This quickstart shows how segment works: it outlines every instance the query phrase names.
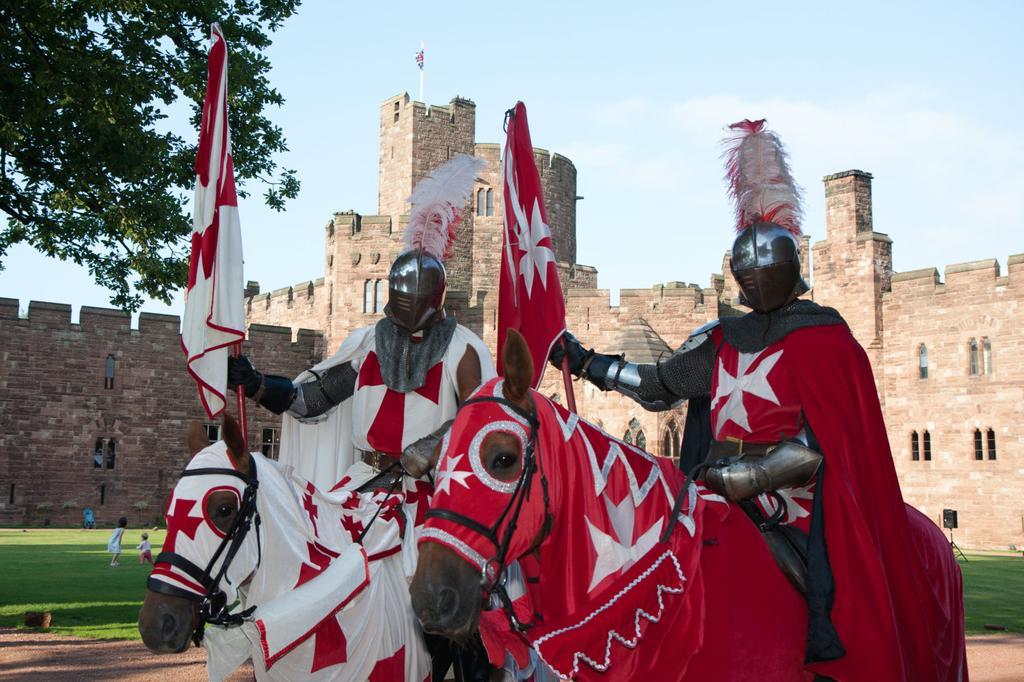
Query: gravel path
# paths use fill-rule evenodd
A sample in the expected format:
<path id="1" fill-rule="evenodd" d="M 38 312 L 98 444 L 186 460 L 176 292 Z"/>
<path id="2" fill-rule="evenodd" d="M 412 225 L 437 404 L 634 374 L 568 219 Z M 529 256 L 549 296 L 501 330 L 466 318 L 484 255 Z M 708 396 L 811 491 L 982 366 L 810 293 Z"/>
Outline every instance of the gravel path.
<path id="1" fill-rule="evenodd" d="M 180 655 L 157 655 L 149 653 L 140 642 L 81 639 L 28 631 L 0 628 L 0 679 L 40 681 L 119 680 L 134 682 L 162 682 L 170 678 L 178 682 L 206 681 L 205 657 L 202 651 L 194 648 Z M 999 634 L 968 637 L 969 670 L 972 682 L 1018 682 L 1024 679 L 1024 635 Z M 230 678 L 231 682 L 245 682 L 252 679 L 250 670 L 239 670 Z"/>

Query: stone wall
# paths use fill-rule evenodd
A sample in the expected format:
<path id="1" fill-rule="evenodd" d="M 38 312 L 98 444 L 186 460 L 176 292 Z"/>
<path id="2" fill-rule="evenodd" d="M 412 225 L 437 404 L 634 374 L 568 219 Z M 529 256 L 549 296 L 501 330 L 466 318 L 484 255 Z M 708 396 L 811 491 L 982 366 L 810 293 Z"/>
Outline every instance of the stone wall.
<path id="1" fill-rule="evenodd" d="M 0 516 L 0 523 L 80 524 L 84 507 L 91 505 L 100 524 L 114 524 L 119 516 L 127 516 L 132 524 L 149 523 L 162 515 L 162 505 L 188 457 L 183 444 L 190 420 L 208 423 L 197 396 L 195 384 L 185 371 L 180 342 L 179 317 L 142 313 L 138 329 L 131 329 L 129 316 L 121 311 L 82 307 L 79 324 L 71 324 L 71 306 L 32 301 L 26 319 L 19 318 L 17 300 L 0 298 L 0 347 L 4 348 L 0 370 Z M 245 351 L 262 364 L 280 369 L 282 373 L 296 373 L 320 358 L 322 346 L 320 333 L 300 330 L 294 343 L 290 328 L 252 325 Z M 259 451 L 264 429 L 279 429 L 279 418 L 249 403 L 249 435 L 251 448 Z M 104 447 L 104 466 L 94 467 L 97 441 Z M 114 444 L 113 468 L 105 467 L 110 444 Z M 112 363 L 112 381 L 107 380 L 108 357 Z"/>
<path id="2" fill-rule="evenodd" d="M 1024 254 L 1008 258 L 1008 273 L 1002 277 L 995 259 L 946 266 L 943 284 L 934 268 L 896 274 L 882 304 L 885 323 L 883 351 L 885 414 L 893 454 L 905 498 L 941 525 L 942 508 L 957 509 L 959 518 L 955 538 L 963 546 L 1024 547 L 1024 436 L 1020 433 L 1021 407 L 1024 402 L 1024 339 L 1016 322 L 1024 315 Z M 977 374 L 971 374 L 971 340 L 978 344 Z M 982 436 L 982 460 L 975 459 L 975 430 Z M 991 429 L 995 438 L 995 458 L 990 460 L 987 432 Z M 921 347 L 925 350 L 927 377 L 921 378 Z M 914 460 L 912 437 L 916 432 L 919 458 Z M 924 452 L 924 433 L 929 435 L 930 452 Z M 990 342 L 990 355 L 985 352 L 984 340 Z"/>

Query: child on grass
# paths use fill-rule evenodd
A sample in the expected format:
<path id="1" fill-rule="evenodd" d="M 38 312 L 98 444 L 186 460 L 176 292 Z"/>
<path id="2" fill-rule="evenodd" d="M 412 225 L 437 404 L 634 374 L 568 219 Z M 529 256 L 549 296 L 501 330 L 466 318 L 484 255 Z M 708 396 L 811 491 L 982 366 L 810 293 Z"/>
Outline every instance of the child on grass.
<path id="1" fill-rule="evenodd" d="M 153 560 L 151 552 L 151 546 L 148 540 L 148 533 L 143 532 L 141 536 L 141 541 L 136 548 L 140 550 L 139 561 L 140 564 L 146 563 L 153 564 Z"/>
<path id="2" fill-rule="evenodd" d="M 127 517 L 120 517 L 117 525 L 108 541 L 107 551 L 113 555 L 110 566 L 115 567 L 120 565 L 118 560 L 121 553 L 121 542 L 124 531 L 127 525 Z"/>

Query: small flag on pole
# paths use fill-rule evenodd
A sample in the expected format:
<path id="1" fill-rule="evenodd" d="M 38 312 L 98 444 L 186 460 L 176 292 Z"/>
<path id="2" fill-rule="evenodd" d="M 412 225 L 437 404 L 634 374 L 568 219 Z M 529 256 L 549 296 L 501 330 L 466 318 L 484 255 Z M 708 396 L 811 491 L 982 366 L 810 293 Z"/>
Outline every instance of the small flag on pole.
<path id="1" fill-rule="evenodd" d="M 416 53 L 416 63 L 420 70 L 423 70 L 424 66 L 424 50 L 422 49 Z"/>
<path id="2" fill-rule="evenodd" d="M 215 23 L 211 27 L 212 45 L 209 52 L 207 89 L 203 107 L 199 144 L 195 166 L 197 177 L 194 203 L 192 245 L 187 284 L 181 341 L 186 357 L 187 372 L 197 381 L 202 404 L 211 420 L 224 410 L 227 387 L 227 362 L 229 347 L 244 340 L 243 277 L 241 238 L 227 115 L 227 47 L 219 25 Z"/>
<path id="3" fill-rule="evenodd" d="M 534 387 L 539 386 L 552 345 L 560 340 L 565 327 L 565 309 L 539 173 L 535 164 L 525 105 L 519 101 L 506 115 L 507 137 L 502 160 L 504 180 L 504 210 L 505 224 L 498 306 L 498 349 L 503 348 L 507 329 L 514 328 L 523 335 L 530 349 L 534 365 Z"/>

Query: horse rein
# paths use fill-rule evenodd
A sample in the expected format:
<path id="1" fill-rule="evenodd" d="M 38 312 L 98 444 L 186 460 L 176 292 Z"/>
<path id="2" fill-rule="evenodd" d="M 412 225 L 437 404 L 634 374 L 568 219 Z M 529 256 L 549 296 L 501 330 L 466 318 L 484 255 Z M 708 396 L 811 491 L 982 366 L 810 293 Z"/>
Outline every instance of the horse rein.
<path id="1" fill-rule="evenodd" d="M 227 571 L 251 528 L 255 527 L 257 542 L 257 568 L 262 562 L 262 549 L 259 534 L 260 518 L 257 507 L 258 480 L 254 458 L 249 454 L 250 477 L 234 469 L 220 468 L 208 468 L 186 469 L 180 476 L 221 475 L 233 476 L 242 480 L 246 484 L 238 510 L 232 523 L 205 568 L 201 569 L 190 560 L 174 552 L 160 552 L 153 565 L 167 564 L 181 570 L 196 581 L 206 592 L 199 594 L 174 586 L 152 576 L 148 577 L 147 588 L 154 592 L 186 599 L 198 603 L 198 613 L 193 626 L 192 640 L 196 646 L 200 646 L 206 624 L 220 625 L 228 627 L 240 626 L 255 610 L 255 606 L 235 614 L 230 613 L 225 592 L 219 587 L 222 579 L 230 584 Z M 213 567 L 223 552 L 224 560 L 216 576 L 211 577 Z"/>
<path id="2" fill-rule="evenodd" d="M 488 540 L 495 547 L 496 553 L 492 558 L 485 561 L 481 573 L 481 586 L 485 599 L 490 595 L 497 596 L 513 628 L 521 633 L 531 627 L 533 623 L 519 621 L 505 586 L 508 550 L 518 522 L 523 502 L 529 495 L 534 474 L 540 472 L 543 496 L 545 527 L 550 517 L 548 483 L 539 462 L 537 448 L 537 434 L 540 426 L 535 414 L 504 398 L 495 396 L 480 396 L 464 401 L 463 407 L 470 404 L 490 402 L 499 404 L 511 410 L 528 422 L 530 429 L 530 435 L 524 451 L 522 469 L 508 503 L 493 525 L 489 528 L 469 517 L 449 509 L 431 508 L 426 513 L 426 518 L 437 518 L 445 520 L 472 531 Z M 497 535 L 507 515 L 510 519 L 501 538 Z"/>

